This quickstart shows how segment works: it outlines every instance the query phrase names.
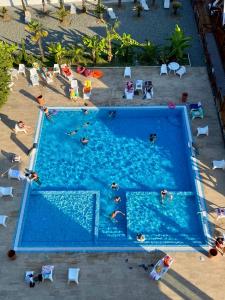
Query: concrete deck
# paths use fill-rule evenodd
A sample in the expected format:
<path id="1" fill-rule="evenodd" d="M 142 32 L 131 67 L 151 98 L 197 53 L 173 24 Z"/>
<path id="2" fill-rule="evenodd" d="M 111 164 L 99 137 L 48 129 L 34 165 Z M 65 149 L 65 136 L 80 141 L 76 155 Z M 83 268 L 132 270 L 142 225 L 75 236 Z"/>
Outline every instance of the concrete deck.
<path id="1" fill-rule="evenodd" d="M 160 282 L 151 281 L 140 264 L 152 265 L 164 254 L 158 251 L 150 253 L 84 254 L 69 253 L 43 254 L 18 254 L 16 261 L 8 261 L 7 252 L 12 246 L 12 242 L 16 227 L 22 195 L 22 186 L 21 182 L 10 180 L 6 177 L 0 177 L 0 186 L 11 186 L 15 188 L 14 198 L 2 198 L 0 214 L 9 216 L 7 228 L 0 228 L 0 259 L 1 263 L 0 274 L 0 299 L 63 299 L 89 299 L 93 300 L 127 299 L 131 300 L 140 299 L 224 299 L 225 289 L 223 282 L 224 272 L 224 258 L 220 255 L 214 258 L 209 259 L 204 251 L 187 253 L 175 252 L 170 254 L 176 259 L 173 266 Z M 170 101 L 178 103 L 182 92 L 189 92 L 189 102 L 202 102 L 205 112 L 205 118 L 192 121 L 193 136 L 196 136 L 196 127 L 200 126 L 209 125 L 209 137 L 199 137 L 195 139 L 200 153 L 198 157 L 211 229 L 214 236 L 220 232 L 225 231 L 225 219 L 216 221 L 214 207 L 225 207 L 225 172 L 221 170 L 211 170 L 211 163 L 213 159 L 225 159 L 225 153 L 211 91 L 205 67 L 188 68 L 187 73 L 181 80 L 174 74 L 159 76 L 159 68 L 150 67 L 142 68 L 137 67 L 132 69 L 132 79 L 152 80 L 154 87 L 154 99 L 146 101 L 141 99 L 141 96 L 136 96 L 135 100 L 126 100 L 122 99 L 124 84 L 123 69 L 119 68 L 111 69 L 104 69 L 105 76 L 100 80 L 92 79 L 93 90 L 91 101 L 85 101 L 91 106 L 162 105 Z M 27 149 L 31 147 L 39 110 L 35 97 L 42 93 L 50 106 L 77 106 L 85 104 L 82 99 L 72 102 L 67 98 L 69 84 L 61 77 L 55 79 L 54 84 L 48 87 L 42 83 L 39 88 L 30 86 L 26 78 L 20 75 L 18 81 L 15 79 L 15 87 L 7 102 L 0 110 L 1 153 L 0 158 L 0 174 L 12 166 L 7 157 L 10 152 L 19 154 L 22 158 L 21 169 L 28 166 L 29 159 L 26 154 Z M 54 282 L 44 282 L 31 289 L 24 283 L 24 273 L 27 269 L 39 272 L 43 264 L 54 264 L 55 268 Z M 79 286 L 67 285 L 67 271 L 68 267 L 77 267 L 81 269 Z M 32 134 L 28 135 L 22 134 L 13 135 L 12 129 L 18 120 L 22 120 L 27 124 L 32 126 Z M 86 78 L 75 73 L 80 85 Z"/>

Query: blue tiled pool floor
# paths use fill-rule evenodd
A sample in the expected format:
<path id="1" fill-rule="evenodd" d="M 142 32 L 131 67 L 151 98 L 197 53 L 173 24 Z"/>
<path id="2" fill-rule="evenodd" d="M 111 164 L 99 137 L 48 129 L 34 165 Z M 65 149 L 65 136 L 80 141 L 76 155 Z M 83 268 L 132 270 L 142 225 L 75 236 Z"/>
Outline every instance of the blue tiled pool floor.
<path id="1" fill-rule="evenodd" d="M 52 117 L 52 123 L 43 118 L 40 124 L 39 144 L 32 169 L 37 171 L 43 184 L 39 186 L 34 183 L 27 189 L 27 197 L 24 197 L 15 243 L 16 250 L 29 249 L 49 249 L 89 249 L 101 247 L 124 249 L 128 247 L 139 248 L 143 246 L 197 246 L 205 243 L 199 206 L 190 156 L 191 152 L 187 146 L 189 140 L 184 108 L 173 109 L 161 108 L 116 108 L 116 118 L 108 118 L 109 108 L 90 109 L 86 115 L 81 109 L 67 110 L 58 110 L 57 114 Z M 160 193 L 161 189 L 167 189 L 173 193 L 173 200 L 162 203 Z M 145 242 L 141 244 L 136 241 L 136 234 L 142 232 L 146 238 Z M 149 142 L 149 136 L 152 132 L 157 134 L 157 139 L 155 143 Z M 79 140 L 83 137 L 88 137 L 89 141 L 88 145 L 83 146 Z M 111 190 L 111 182 L 119 183 L 119 190 Z M 121 211 L 125 216 L 120 213 L 112 220 L 110 216 L 113 211 Z M 65 134 L 73 130 L 78 130 L 75 135 Z M 122 200 L 118 203 L 113 200 L 117 195 Z"/>

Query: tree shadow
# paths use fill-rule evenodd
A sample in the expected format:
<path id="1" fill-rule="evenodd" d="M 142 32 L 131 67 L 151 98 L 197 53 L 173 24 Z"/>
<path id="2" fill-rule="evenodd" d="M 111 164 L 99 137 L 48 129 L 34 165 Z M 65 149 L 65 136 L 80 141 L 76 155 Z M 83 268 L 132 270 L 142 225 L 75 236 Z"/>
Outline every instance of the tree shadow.
<path id="1" fill-rule="evenodd" d="M 24 96 L 29 99 L 30 99 L 36 103 L 37 101 L 36 102 L 36 97 L 31 94 L 25 90 L 24 89 L 20 89 L 19 92 Z"/>
<path id="2" fill-rule="evenodd" d="M 29 149 L 18 139 L 15 133 L 11 133 L 11 136 L 10 137 L 13 142 L 26 154 L 28 154 Z"/>
<path id="3" fill-rule="evenodd" d="M 17 121 L 10 119 L 7 115 L 0 113 L 0 117 L 2 122 L 11 129 L 14 129 L 15 125 L 17 122 Z"/>

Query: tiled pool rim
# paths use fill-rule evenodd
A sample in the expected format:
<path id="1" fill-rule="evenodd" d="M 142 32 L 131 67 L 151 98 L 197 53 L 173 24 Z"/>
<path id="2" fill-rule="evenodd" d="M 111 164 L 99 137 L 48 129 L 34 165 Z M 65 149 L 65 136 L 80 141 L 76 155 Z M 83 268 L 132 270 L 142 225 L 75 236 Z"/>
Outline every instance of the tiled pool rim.
<path id="1" fill-rule="evenodd" d="M 200 210 L 200 218 L 202 223 L 203 231 L 207 242 L 208 243 L 200 246 L 181 246 L 177 245 L 171 246 L 160 246 L 154 245 L 152 246 L 140 245 L 140 247 L 103 247 L 105 246 L 97 247 L 20 247 L 19 242 L 20 232 L 21 232 L 24 213 L 27 199 L 28 199 L 29 182 L 25 183 L 23 195 L 15 236 L 13 243 L 13 250 L 20 252 L 141 252 L 145 251 L 149 252 L 157 250 L 166 251 L 181 251 L 187 252 L 204 250 L 208 250 L 211 237 L 204 197 L 204 193 L 198 166 L 198 160 L 195 156 L 195 154 L 192 149 L 192 136 L 188 116 L 187 107 L 182 105 L 171 109 L 182 110 L 184 114 L 186 127 L 188 136 L 188 144 L 187 146 L 190 150 L 191 163 L 194 176 L 194 180 L 197 193 L 196 197 Z M 120 107 L 112 106 L 114 107 L 85 107 L 47 107 L 50 109 L 67 111 L 75 111 L 83 109 L 93 110 L 108 109 L 118 109 L 122 110 L 131 109 L 135 110 L 142 109 L 168 109 L 168 106 L 144 106 L 136 107 L 132 106 Z M 37 143 L 41 132 L 42 124 L 44 117 L 43 111 L 40 111 L 35 135 L 33 143 Z M 35 161 L 36 151 L 31 154 L 29 169 L 32 169 Z M 98 192 L 95 192 L 98 198 L 100 198 Z"/>

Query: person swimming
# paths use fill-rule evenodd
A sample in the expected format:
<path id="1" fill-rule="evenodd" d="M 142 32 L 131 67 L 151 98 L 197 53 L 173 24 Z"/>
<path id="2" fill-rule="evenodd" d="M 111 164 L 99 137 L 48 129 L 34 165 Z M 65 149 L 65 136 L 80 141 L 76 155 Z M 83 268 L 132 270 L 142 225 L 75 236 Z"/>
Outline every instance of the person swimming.
<path id="1" fill-rule="evenodd" d="M 157 135 L 154 133 L 153 133 L 149 135 L 149 140 L 151 143 L 155 143 L 155 142 L 157 139 Z"/>
<path id="2" fill-rule="evenodd" d="M 117 196 L 114 197 L 114 202 L 118 203 L 121 202 L 121 197 Z"/>
<path id="3" fill-rule="evenodd" d="M 113 182 L 111 185 L 111 189 L 116 190 L 120 189 L 119 188 L 119 185 L 117 183 Z"/>
<path id="4" fill-rule="evenodd" d="M 116 111 L 109 111 L 108 116 L 111 120 L 112 119 L 116 117 Z"/>
<path id="5" fill-rule="evenodd" d="M 77 134 L 78 130 L 74 130 L 70 131 L 65 133 L 65 134 L 71 136 Z"/>
<path id="6" fill-rule="evenodd" d="M 83 114 L 87 115 L 89 112 L 87 109 L 82 109 Z"/>
<path id="7" fill-rule="evenodd" d="M 126 215 L 121 211 L 117 210 L 115 211 L 113 211 L 110 215 L 111 219 L 115 219 L 118 214 L 120 214 L 124 216 Z M 117 219 L 116 222 L 118 222 Z"/>
<path id="8" fill-rule="evenodd" d="M 49 111 L 47 107 L 46 106 L 43 110 L 43 111 L 45 115 L 48 120 L 51 120 L 51 116 L 52 116 L 51 112 Z"/>
<path id="9" fill-rule="evenodd" d="M 88 138 L 84 137 L 81 139 L 80 138 L 80 142 L 84 145 L 87 145 L 89 141 Z"/>
<path id="10" fill-rule="evenodd" d="M 91 126 L 90 122 L 87 122 L 83 124 L 83 127 L 88 127 L 90 124 Z"/>

